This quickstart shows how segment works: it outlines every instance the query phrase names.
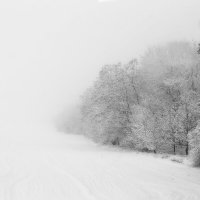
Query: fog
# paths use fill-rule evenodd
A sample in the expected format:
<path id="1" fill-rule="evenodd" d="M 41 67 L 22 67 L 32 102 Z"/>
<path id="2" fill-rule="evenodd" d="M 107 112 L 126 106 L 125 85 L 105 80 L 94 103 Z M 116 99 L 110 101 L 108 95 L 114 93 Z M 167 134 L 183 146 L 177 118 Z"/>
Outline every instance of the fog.
<path id="1" fill-rule="evenodd" d="M 151 1 L 145 0 L 115 0 L 109 1 L 103 0 L 99 1 L 91 0 L 30 0 L 26 1 L 22 0 L 8 0 L 0 2 L 0 111 L 1 127 L 12 127 L 14 129 L 16 125 L 21 125 L 33 123 L 45 123 L 51 121 L 59 112 L 78 103 L 80 94 L 90 85 L 97 75 L 101 66 L 105 64 L 119 62 L 126 62 L 135 57 L 139 57 L 145 50 L 149 46 L 173 40 L 182 40 L 199 41 L 199 25 L 200 15 L 199 10 L 200 4 L 200 0 L 155 0 Z"/>
<path id="2" fill-rule="evenodd" d="M 199 93 L 200 89 L 199 85 L 200 69 L 196 64 L 198 60 L 189 43 L 170 43 L 176 46 L 161 45 L 173 41 L 179 41 L 200 42 L 200 0 L 0 0 L 0 185 L 0 200 L 14 199 L 19 200 L 80 200 L 112 199 L 116 200 L 179 199 L 200 199 L 200 175 L 199 170 L 190 166 L 200 166 L 200 154 Z M 129 61 L 135 58 L 140 58 L 148 48 L 155 45 L 164 46 L 161 55 L 147 57 L 146 61 L 152 61 L 143 65 L 142 76 L 135 73 L 136 62 Z M 85 101 L 80 102 L 80 97 L 89 86 L 96 80 L 100 80 L 93 91 L 86 95 Z M 149 68 L 152 73 L 164 70 L 170 61 L 174 66 L 170 73 L 158 73 L 158 78 L 147 73 Z M 97 78 L 100 69 L 105 69 L 100 79 Z M 185 67 L 182 73 L 178 74 L 180 67 L 181 63 Z M 183 48 L 183 54 L 172 54 L 178 50 Z M 108 64 L 112 64 L 109 69 L 101 67 Z M 116 68 L 115 63 L 124 63 Z M 188 63 L 193 66 L 186 70 Z M 80 116 L 80 107 L 84 112 Z M 168 47 L 175 47 L 170 51 Z"/>

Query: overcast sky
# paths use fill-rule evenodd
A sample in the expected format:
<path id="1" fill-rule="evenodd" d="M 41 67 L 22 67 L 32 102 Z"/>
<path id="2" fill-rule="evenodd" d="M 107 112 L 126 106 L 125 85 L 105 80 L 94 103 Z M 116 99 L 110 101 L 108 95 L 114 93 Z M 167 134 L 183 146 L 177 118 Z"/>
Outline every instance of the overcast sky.
<path id="1" fill-rule="evenodd" d="M 200 41 L 200 0 L 113 0 L 109 1 L 103 0 L 99 1 L 95 0 L 2 0 L 0 3 L 0 107 L 1 119 L 5 121 L 31 119 L 31 120 L 48 119 L 63 108 L 68 106 L 77 102 L 79 96 L 91 83 L 95 78 L 100 67 L 105 64 L 119 62 L 119 61 L 126 62 L 135 57 L 139 57 L 148 46 L 157 44 L 172 40 L 180 40 L 185 39 L 193 41 Z"/>

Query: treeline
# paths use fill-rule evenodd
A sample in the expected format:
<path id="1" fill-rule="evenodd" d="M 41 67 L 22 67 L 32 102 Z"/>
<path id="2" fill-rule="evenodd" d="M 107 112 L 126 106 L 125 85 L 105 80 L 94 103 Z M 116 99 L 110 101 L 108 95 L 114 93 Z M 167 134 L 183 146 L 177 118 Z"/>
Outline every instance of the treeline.
<path id="1" fill-rule="evenodd" d="M 196 160 L 195 162 L 200 164 L 200 125 L 198 125 L 200 118 L 200 58 L 197 45 L 186 42 L 175 42 L 162 46 L 149 48 L 139 61 L 135 59 L 126 64 L 119 63 L 102 67 L 98 77 L 94 84 L 86 91 L 82 97 L 81 113 L 82 117 L 82 132 L 95 141 L 99 143 L 117 145 L 121 147 L 137 149 L 143 151 L 164 152 L 178 154 L 188 154 L 190 149 Z"/>

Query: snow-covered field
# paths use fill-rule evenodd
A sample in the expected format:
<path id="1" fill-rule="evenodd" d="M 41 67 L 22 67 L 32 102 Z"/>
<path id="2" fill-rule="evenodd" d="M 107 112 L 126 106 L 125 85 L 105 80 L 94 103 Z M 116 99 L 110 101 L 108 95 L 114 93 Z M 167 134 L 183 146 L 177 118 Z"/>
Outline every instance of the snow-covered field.
<path id="1" fill-rule="evenodd" d="M 193 199 L 200 200 L 200 170 L 185 165 L 172 162 L 166 159 L 156 158 L 151 155 L 140 154 L 132 152 L 118 151 L 104 147 L 99 146 L 81 136 L 51 132 L 45 134 L 42 130 L 40 134 L 20 134 L 13 136 L 15 134 L 1 134 L 0 141 L 0 200 L 69 200 L 73 199 L 82 200 L 138 200 L 142 199 L 146 200 L 150 199 L 154 200 L 159 199 L 187 199 L 191 200 Z"/>

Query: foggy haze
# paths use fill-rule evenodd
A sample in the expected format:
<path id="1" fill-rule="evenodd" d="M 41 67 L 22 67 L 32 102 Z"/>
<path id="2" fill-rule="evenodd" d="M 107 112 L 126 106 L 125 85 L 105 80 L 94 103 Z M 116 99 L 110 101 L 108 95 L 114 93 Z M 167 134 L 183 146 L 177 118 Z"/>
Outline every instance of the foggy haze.
<path id="1" fill-rule="evenodd" d="M 200 36 L 200 0 L 0 0 L 0 200 L 134 200 L 163 199 L 167 200 L 180 199 L 200 199 L 200 175 L 198 167 L 200 167 Z"/>
<path id="2" fill-rule="evenodd" d="M 17 1 L 11 0 L 0 2 L 0 112 L 2 125 L 27 121 L 27 122 L 48 121 L 65 108 L 77 103 L 80 95 L 88 87 L 98 74 L 98 70 L 102 65 L 121 61 L 126 62 L 135 57 L 139 57 L 149 45 L 154 45 L 168 41 L 175 40 L 189 39 L 194 41 L 199 39 L 199 24 L 200 16 L 199 12 L 200 2 L 197 0 L 180 0 L 176 1 L 170 0 L 139 1 L 127 0 L 106 1 L 84 0 L 50 0 L 52 1 L 43 0 Z"/>

